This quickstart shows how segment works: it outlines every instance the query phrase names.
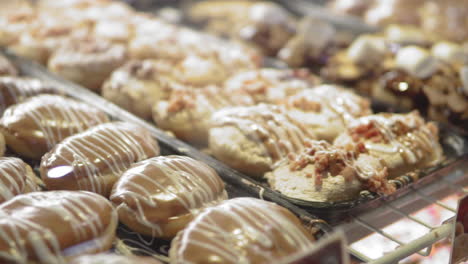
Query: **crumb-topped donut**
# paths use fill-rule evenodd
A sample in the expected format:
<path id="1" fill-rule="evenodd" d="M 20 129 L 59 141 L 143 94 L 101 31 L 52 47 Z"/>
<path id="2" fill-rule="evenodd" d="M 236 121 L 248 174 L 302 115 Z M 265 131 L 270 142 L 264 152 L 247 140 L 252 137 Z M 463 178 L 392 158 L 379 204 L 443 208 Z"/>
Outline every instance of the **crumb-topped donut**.
<path id="1" fill-rule="evenodd" d="M 309 129 L 314 132 L 318 139 L 323 139 L 332 142 L 339 134 L 345 130 L 345 125 L 356 118 L 368 115 L 372 113 L 369 100 L 357 95 L 353 92 L 337 86 L 329 85 L 322 85 L 310 89 L 306 89 L 285 99 L 284 105 L 287 110 L 290 117 L 300 122 Z"/>
<path id="2" fill-rule="evenodd" d="M 134 165 L 122 175 L 114 186 L 110 198 L 118 212 L 120 221 L 139 233 L 155 237 L 172 238 L 181 230 L 204 208 L 217 204 L 221 201 L 227 199 L 227 194 L 224 188 L 224 183 L 215 171 L 204 163 L 182 156 L 161 156 L 145 160 Z"/>
<path id="3" fill-rule="evenodd" d="M 112 245 L 118 220 L 117 215 L 109 201 L 99 195 L 88 192 L 56 191 L 49 192 L 36 192 L 20 195 L 0 205 L 0 250 L 0 261 L 10 263 L 64 263 L 66 258 L 83 254 L 107 251 Z"/>
<path id="4" fill-rule="evenodd" d="M 145 159 L 159 155 L 159 147 L 157 143 L 146 129 L 133 124 L 122 122 L 115 122 L 98 125 L 79 134 L 69 137 L 58 144 L 49 152 L 43 156 L 40 168 L 41 176 L 47 188 L 53 190 L 86 190 L 98 193 L 107 197 L 109 195 L 113 185 L 125 170 L 129 168 L 132 164 Z"/>
<path id="5" fill-rule="evenodd" d="M 369 190 L 379 193 L 389 194 L 395 191 L 395 187 L 387 181 L 388 172 L 383 160 L 368 154 L 364 144 L 348 145 L 342 148 L 333 146 L 324 141 L 307 141 L 305 150 L 298 154 L 290 154 L 287 161 L 271 172 L 265 175 L 271 187 L 285 195 L 294 198 L 311 201 L 326 202 L 333 202 L 354 199 L 358 197 L 360 191 L 365 190 Z"/>
<path id="6" fill-rule="evenodd" d="M 305 140 L 316 137 L 300 123 L 288 116 L 283 108 L 271 105 L 261 104 L 260 105 L 249 107 L 234 107 L 222 109 L 214 114 L 211 121 L 212 126 L 209 132 L 209 149 L 215 157 L 232 167 L 240 171 L 253 176 L 260 177 L 266 172 L 271 170 L 284 158 L 291 152 L 301 151 L 303 149 Z"/>
<path id="7" fill-rule="evenodd" d="M 34 159 L 40 159 L 42 155 L 51 149 L 59 142 L 69 136 L 83 131 L 95 125 L 109 121 L 107 115 L 103 112 L 87 104 L 57 95 L 38 95 L 18 104 L 12 106 L 7 109 L 0 120 L 0 129 L 5 136 L 7 145 L 17 153 L 23 156 Z"/>
<path id="8" fill-rule="evenodd" d="M 39 186 L 40 180 L 33 172 L 30 166 L 24 162 L 20 159 L 11 157 L 0 157 L 0 204 L 12 198 L 17 195 L 31 192 L 40 191 L 40 187 Z"/>
<path id="9" fill-rule="evenodd" d="M 82 85 L 94 91 L 100 91 L 102 83 L 110 76 L 111 72 L 123 64 L 127 59 L 127 52 L 125 46 L 91 38 L 79 39 L 72 39 L 66 44 L 52 54 L 48 64 L 49 70 L 65 78 Z"/>
<path id="10" fill-rule="evenodd" d="M 425 122 L 417 111 L 406 114 L 393 114 L 387 113 L 372 115 L 360 118 L 350 123 L 346 131 L 335 139 L 334 145 L 339 146 L 350 144 L 362 143 L 371 155 L 382 159 L 389 172 L 389 179 L 415 170 L 436 165 L 443 159 L 443 152 L 439 140 L 438 128 L 433 122 Z"/>
<path id="11" fill-rule="evenodd" d="M 185 230 L 181 231 L 172 242 L 169 255 L 171 264 L 184 263 L 271 263 L 277 262 L 283 258 L 305 250 L 310 247 L 314 240 L 302 225 L 298 218 L 284 208 L 273 203 L 253 198 L 235 198 L 224 202 L 217 206 L 208 208 L 196 217 Z"/>
<path id="12" fill-rule="evenodd" d="M 0 54 L 0 76 L 14 76 L 18 75 L 18 71 L 7 58 Z"/>
<path id="13" fill-rule="evenodd" d="M 141 264 L 161 264 L 163 263 L 151 257 L 131 256 L 125 256 L 113 254 L 107 254 L 103 254 L 87 255 L 80 256 L 72 259 L 67 263 L 72 264 L 132 264 L 136 263 Z"/>
<path id="14" fill-rule="evenodd" d="M 21 102 L 27 99 L 27 98 L 41 94 L 51 94 L 59 92 L 55 88 L 45 83 L 38 79 L 23 77 L 0 77 L 0 116 L 3 114 L 4 110 L 10 106 Z"/>

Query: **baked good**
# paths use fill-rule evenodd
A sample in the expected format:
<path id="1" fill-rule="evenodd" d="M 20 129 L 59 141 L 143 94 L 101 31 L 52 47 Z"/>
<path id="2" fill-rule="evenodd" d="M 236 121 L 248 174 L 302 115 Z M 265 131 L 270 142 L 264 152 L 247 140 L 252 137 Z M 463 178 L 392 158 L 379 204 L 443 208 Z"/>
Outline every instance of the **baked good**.
<path id="1" fill-rule="evenodd" d="M 36 177 L 31 168 L 28 164 L 24 163 L 21 159 L 10 157 L 0 157 L 0 204 L 12 198 L 17 195 L 31 192 L 40 191 L 39 182 L 40 184 L 40 179 Z"/>
<path id="2" fill-rule="evenodd" d="M 171 264 L 182 263 L 274 263 L 285 257 L 305 250 L 310 247 L 314 240 L 302 225 L 299 219 L 286 209 L 273 203 L 253 198 L 234 198 L 226 201 L 217 206 L 208 208 L 191 222 L 186 229 L 180 232 L 172 242 L 169 254 Z"/>
<path id="3" fill-rule="evenodd" d="M 136 232 L 155 237 L 172 238 L 181 230 L 204 208 L 215 205 L 228 198 L 224 187 L 224 183 L 214 170 L 205 164 L 188 157 L 180 156 L 159 156 L 135 164 L 122 175 L 113 187 L 110 197 L 118 212 L 120 221 Z"/>
<path id="4" fill-rule="evenodd" d="M 211 126 L 210 122 L 212 114 L 218 110 L 227 107 L 245 105 L 253 105 L 254 101 L 250 95 L 242 91 L 228 92 L 216 86 L 208 86 L 208 87 L 196 89 L 192 87 L 188 87 L 175 89 L 167 100 L 163 100 L 154 104 L 153 111 L 153 119 L 161 129 L 168 130 L 174 133 L 176 137 L 183 140 L 199 146 L 206 146 L 208 138 L 208 132 Z"/>
<path id="5" fill-rule="evenodd" d="M 300 123 L 315 134 L 317 139 L 322 139 L 331 142 L 345 129 L 346 124 L 355 119 L 372 113 L 369 100 L 359 96 L 350 90 L 338 86 L 330 85 L 322 85 L 309 89 L 307 89 L 285 99 L 284 105 L 290 118 L 294 119 Z"/>
<path id="6" fill-rule="evenodd" d="M 395 186 L 389 183 L 387 179 L 388 173 L 386 165 L 383 160 L 375 156 L 369 155 L 364 145 L 360 144 L 353 145 L 351 144 L 340 147 L 333 146 L 324 141 L 307 141 L 305 150 L 298 154 L 289 154 L 288 160 L 271 172 L 266 173 L 265 177 L 272 189 L 276 190 L 289 197 L 299 199 L 317 202 L 335 202 L 357 199 L 361 190 L 370 190 L 378 193 L 389 194 L 395 191 Z"/>
<path id="7" fill-rule="evenodd" d="M 253 98 L 255 103 L 262 103 L 277 104 L 281 102 L 286 98 L 295 94 L 303 90 L 317 85 L 321 81 L 318 77 L 303 69 L 296 70 L 284 69 L 262 68 L 260 69 L 247 71 L 236 74 L 227 79 L 222 87 L 228 94 L 241 93 L 247 93 Z"/>
<path id="8" fill-rule="evenodd" d="M 0 205 L 0 228 L 3 232 L 0 238 L 0 261 L 8 263 L 28 263 L 32 262 L 45 263 L 64 263 L 66 258 L 84 254 L 91 254 L 106 251 L 112 246 L 118 221 L 116 213 L 109 201 L 98 195 L 88 192 L 54 191 L 48 192 L 36 192 L 20 195 Z"/>
<path id="9" fill-rule="evenodd" d="M 49 190 L 88 190 L 102 195 L 108 197 L 113 185 L 125 170 L 129 168 L 132 164 L 145 159 L 159 155 L 159 147 L 157 143 L 146 129 L 133 124 L 122 122 L 114 122 L 99 125 L 89 129 L 81 133 L 67 138 L 58 144 L 49 152 L 44 155 L 41 162 L 40 169 L 41 178 Z"/>
<path id="10" fill-rule="evenodd" d="M 48 62 L 48 66 L 49 70 L 67 79 L 82 85 L 94 91 L 100 91 L 101 86 L 114 70 L 123 64 L 127 58 L 127 52 L 125 47 L 120 44 L 113 44 L 106 41 L 89 38 L 83 39 L 71 40 L 66 44 L 62 45 L 60 49 L 56 50 L 51 56 Z"/>
<path id="11" fill-rule="evenodd" d="M 17 42 L 21 33 L 27 30 L 30 26 L 37 18 L 36 14 L 30 6 L 26 6 L 22 5 L 18 6 L 16 2 L 16 4 L 10 5 L 9 11 L 7 11 L 0 16 L 0 46 L 7 46 Z"/>
<path id="12" fill-rule="evenodd" d="M 150 60 L 141 60 L 139 61 L 131 61 L 116 69 L 102 87 L 102 96 L 136 115 L 145 119 L 151 119 L 152 113 L 152 106 L 159 101 L 169 98 L 174 81 L 170 77 L 172 65 L 162 61 Z"/>
<path id="13" fill-rule="evenodd" d="M 387 25 L 392 23 L 403 24 L 413 24 L 417 25 L 420 21 L 419 20 L 419 16 L 417 14 L 417 10 L 427 1 L 421 0 L 414 0 L 410 1 L 400 0 L 377 0 L 367 11 L 364 16 L 365 21 L 370 24 L 375 25 Z"/>
<path id="14" fill-rule="evenodd" d="M 0 120 L 0 130 L 5 137 L 8 147 L 19 155 L 33 159 L 40 159 L 42 155 L 51 149 L 58 143 L 67 137 L 83 131 L 92 126 L 109 121 L 107 115 L 103 112 L 87 104 L 57 95 L 50 95 L 46 94 L 33 97 L 21 103 L 12 106 L 7 109 Z"/>
<path id="15" fill-rule="evenodd" d="M 5 139 L 2 133 L 0 133 L 0 157 L 4 155 L 6 150 L 6 146 Z"/>
<path id="16" fill-rule="evenodd" d="M 67 263 L 72 264 L 132 264 L 136 263 L 143 264 L 161 264 L 163 263 L 151 257 L 131 256 L 125 256 L 113 254 L 105 254 L 86 255 L 80 256 L 72 259 Z"/>
<path id="17" fill-rule="evenodd" d="M 262 104 L 249 107 L 237 107 L 225 108 L 219 111 L 214 114 L 211 121 L 212 126 L 209 132 L 209 149 L 215 157 L 233 168 L 252 176 L 261 177 L 266 172 L 271 170 L 284 158 L 290 153 L 300 151 L 304 148 L 304 141 L 308 139 L 313 139 L 315 136 L 300 123 L 288 116 L 283 108 L 271 105 Z"/>
<path id="18" fill-rule="evenodd" d="M 344 146 L 350 144 L 363 143 L 369 154 L 375 157 L 381 158 L 388 169 L 389 178 L 393 178 L 416 170 L 433 166 L 439 164 L 443 159 L 443 152 L 439 141 L 438 128 L 433 122 L 425 122 L 418 112 L 415 111 L 407 114 L 397 114 L 383 113 L 359 118 L 350 123 L 347 130 L 335 139 L 335 146 Z"/>
<path id="19" fill-rule="evenodd" d="M 0 54 L 0 76 L 14 76 L 18 75 L 18 71 L 7 58 Z"/>
<path id="20" fill-rule="evenodd" d="M 53 94 L 59 92 L 55 88 L 45 83 L 38 79 L 31 78 L 25 77 L 0 77 L 0 117 L 6 109 L 10 106 L 24 101 L 29 98 L 41 94 Z"/>
<path id="21" fill-rule="evenodd" d="M 337 13 L 342 14 L 357 16 L 363 16 L 368 9 L 375 3 L 375 0 L 333 0 L 335 1 L 330 1 L 328 5 L 333 11 Z"/>

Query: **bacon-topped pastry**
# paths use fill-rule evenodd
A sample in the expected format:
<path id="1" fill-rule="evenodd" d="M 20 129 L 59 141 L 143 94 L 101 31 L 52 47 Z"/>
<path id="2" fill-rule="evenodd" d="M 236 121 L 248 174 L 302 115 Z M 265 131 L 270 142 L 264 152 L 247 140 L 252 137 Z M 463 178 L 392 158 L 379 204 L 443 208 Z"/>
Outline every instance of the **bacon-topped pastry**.
<path id="1" fill-rule="evenodd" d="M 286 209 L 273 203 L 253 198 L 236 198 L 224 201 L 220 205 L 208 208 L 199 215 L 189 224 L 187 228 L 179 233 L 172 242 L 169 254 L 171 264 L 195 263 L 275 263 L 288 256 L 305 250 L 310 247 L 314 240 L 302 225 L 298 218 Z"/>
<path id="2" fill-rule="evenodd" d="M 362 117 L 350 123 L 346 132 L 337 137 L 334 144 L 337 146 L 343 146 L 349 144 L 364 144 L 370 155 L 383 159 L 385 166 L 388 167 L 389 179 L 417 169 L 433 166 L 440 162 L 443 158 L 443 152 L 439 142 L 438 128 L 433 122 L 425 122 L 418 112 L 415 111 L 407 114 L 395 114 L 387 113 L 372 115 L 366 117 Z"/>
<path id="3" fill-rule="evenodd" d="M 122 122 L 116 122 L 99 125 L 81 133 L 67 138 L 57 145 L 49 152 L 43 156 L 40 167 L 41 177 L 49 190 L 86 190 L 98 193 L 107 197 L 109 195 L 113 185 L 125 170 L 135 163 L 142 160 L 159 155 L 159 147 L 157 143 L 146 129 L 133 124 Z"/>
<path id="4" fill-rule="evenodd" d="M 344 131 L 347 123 L 359 117 L 368 115 L 372 113 L 369 100 L 359 96 L 350 90 L 347 90 L 338 86 L 328 85 L 322 85 L 310 89 L 306 89 L 285 99 L 284 105 L 287 110 L 288 114 L 291 118 L 295 119 L 309 129 L 316 135 L 318 139 L 323 139 L 332 142 L 340 133 Z"/>
<path id="5" fill-rule="evenodd" d="M 36 192 L 20 195 L 0 205 L 0 260 L 4 263 L 66 263 L 66 258 L 84 254 L 102 252 L 111 248 L 118 220 L 117 215 L 109 201 L 99 195 L 88 192 L 56 191 Z"/>
<path id="6" fill-rule="evenodd" d="M 307 141 L 305 150 L 297 154 L 290 153 L 287 161 L 271 172 L 265 175 L 271 187 L 285 195 L 293 198 L 311 201 L 324 202 L 333 202 L 354 199 L 358 197 L 360 191 L 365 190 L 370 190 L 379 193 L 389 194 L 395 191 L 395 187 L 387 181 L 388 173 L 385 162 L 381 159 L 368 154 L 364 144 L 348 145 L 341 147 L 335 147 L 324 141 Z"/>
<path id="7" fill-rule="evenodd" d="M 40 159 L 42 155 L 54 147 L 59 142 L 67 137 L 85 130 L 95 125 L 109 121 L 105 113 L 85 103 L 80 102 L 57 95 L 40 95 L 31 98 L 21 103 L 12 106 L 7 109 L 0 120 L 0 130 L 6 138 L 6 142 L 10 149 L 23 156 L 34 159 Z"/>
<path id="8" fill-rule="evenodd" d="M 151 257 L 131 256 L 125 256 L 113 254 L 107 254 L 103 253 L 105 254 L 85 255 L 74 258 L 70 260 L 69 264 L 132 264 L 136 263 L 141 264 L 161 264 L 163 263 Z"/>
<path id="9" fill-rule="evenodd" d="M 134 165 L 121 176 L 113 188 L 110 198 L 117 209 L 120 221 L 139 233 L 155 237 L 172 238 L 190 222 L 203 208 L 217 204 L 221 201 L 227 199 L 227 194 L 224 188 L 224 183 L 215 171 L 204 163 L 182 156 L 161 156 L 145 160 Z"/>
<path id="10" fill-rule="evenodd" d="M 0 77 L 0 116 L 2 115 L 4 110 L 10 106 L 21 102 L 27 99 L 27 98 L 41 94 L 46 94 L 57 93 L 56 89 L 52 87 L 38 79 L 23 77 Z"/>
<path id="11" fill-rule="evenodd" d="M 28 164 L 24 163 L 21 159 L 10 157 L 4 157 L 0 159 L 0 204 L 12 198 L 17 195 L 41 190 L 38 184 L 40 184 L 40 179 L 36 177 L 31 168 Z"/>
<path id="12" fill-rule="evenodd" d="M 305 140 L 316 137 L 299 122 L 289 117 L 283 108 L 271 105 L 261 104 L 260 105 L 249 107 L 235 107 L 222 109 L 214 114 L 211 123 L 212 127 L 209 132 L 209 149 L 215 157 L 232 167 L 247 174 L 260 177 L 266 172 L 271 170 L 284 158 L 291 152 L 301 151 L 304 147 Z"/>
<path id="13" fill-rule="evenodd" d="M 16 76 L 18 73 L 17 69 L 15 68 L 9 60 L 2 55 L 0 53 L 0 76 Z"/>

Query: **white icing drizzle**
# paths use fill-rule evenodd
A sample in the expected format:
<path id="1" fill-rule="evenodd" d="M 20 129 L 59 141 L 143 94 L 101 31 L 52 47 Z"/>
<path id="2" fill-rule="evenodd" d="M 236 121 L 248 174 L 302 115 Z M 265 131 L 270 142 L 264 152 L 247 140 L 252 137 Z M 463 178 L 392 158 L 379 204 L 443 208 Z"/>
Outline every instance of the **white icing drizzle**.
<path id="1" fill-rule="evenodd" d="M 68 136 L 81 132 L 93 125 L 109 121 L 103 112 L 93 108 L 87 104 L 83 103 L 57 95 L 40 95 L 31 98 L 25 102 L 12 106 L 6 110 L 0 122 L 4 127 L 15 126 L 21 118 L 25 123 L 29 120 L 34 123 L 37 130 L 33 135 L 42 134 L 49 149 Z"/>
<path id="2" fill-rule="evenodd" d="M 27 166 L 21 159 L 15 158 L 6 157 L 4 158 L 0 158 L 0 203 L 10 199 L 19 194 L 26 192 L 27 190 L 32 191 L 39 191 L 40 189 L 38 185 L 27 175 Z"/>
<path id="3" fill-rule="evenodd" d="M 221 110 L 214 114 L 213 119 L 213 126 L 217 127 L 228 126 L 236 126 L 243 134 L 262 145 L 266 154 L 271 157 L 273 162 L 279 161 L 285 157 L 290 153 L 299 151 L 303 149 L 305 140 L 314 138 L 314 136 L 295 120 L 286 115 L 283 108 L 271 105 L 261 104 L 251 107 L 242 107 L 226 108 Z"/>
<path id="4" fill-rule="evenodd" d="M 16 77 L 0 77 L 0 94 L 3 96 L 0 96 L 0 114 L 9 106 L 12 104 L 18 103 L 24 100 L 29 97 L 37 95 L 41 93 L 49 93 L 53 91 L 53 89 L 44 85 L 41 81 L 37 79 L 33 79 Z M 10 102 L 6 101 L 8 97 L 13 100 Z"/>
<path id="5" fill-rule="evenodd" d="M 195 215 L 202 209 L 209 206 L 214 205 L 227 198 L 226 192 L 223 188 L 224 184 L 215 171 L 206 165 L 184 156 L 162 156 L 156 157 L 140 162 L 124 173 L 115 186 L 110 198 L 112 200 L 118 197 L 123 197 L 124 202 L 117 207 L 126 207 L 134 212 L 139 222 L 153 230 L 154 235 L 160 236 L 164 235 L 159 223 L 148 220 L 142 208 L 141 202 L 157 210 L 162 210 L 157 202 L 158 196 L 165 195 L 164 201 L 170 197 L 176 200 L 185 208 L 187 212 Z M 134 209 L 129 208 L 125 202 L 127 200 L 133 200 L 138 208 Z"/>
<path id="6" fill-rule="evenodd" d="M 94 238 L 97 238 L 110 227 L 112 228 L 116 226 L 116 215 L 114 211 L 109 215 L 113 218 L 109 222 L 109 226 L 104 226 L 100 214 L 96 214 L 92 207 L 104 208 L 108 206 L 108 210 L 113 210 L 109 202 L 96 194 L 81 192 L 57 191 L 51 192 L 36 192 L 18 196 L 8 202 L 3 204 L 0 208 L 0 241 L 7 243 L 10 247 L 8 251 L 0 251 L 0 259 L 10 260 L 16 263 L 29 263 L 29 258 L 35 255 L 40 263 L 65 263 L 63 252 L 57 234 L 57 230 L 47 228 L 35 219 L 44 219 L 37 214 L 46 214 L 51 220 L 56 219 L 69 223 L 73 230 L 73 240 L 74 245 L 91 240 L 84 240 L 91 235 L 92 240 L 96 245 L 96 249 L 103 249 L 103 241 Z M 27 233 L 26 237 L 19 235 L 22 233 Z M 30 245 L 30 251 L 26 246 Z"/>
<path id="7" fill-rule="evenodd" d="M 55 175 L 51 171 L 58 167 L 68 166 L 72 168 L 74 176 L 74 181 L 77 182 L 79 189 L 91 191 L 102 194 L 106 192 L 103 185 L 103 176 L 110 172 L 114 175 L 119 175 L 135 162 L 146 159 L 158 154 L 159 150 L 156 144 L 150 137 L 145 138 L 146 135 L 139 133 L 140 128 L 128 123 L 119 122 L 113 123 L 102 124 L 77 135 L 70 137 L 58 144 L 55 150 L 44 157 L 41 167 L 47 167 L 48 171 L 46 177 L 53 178 L 59 178 L 66 175 Z M 83 185 L 82 178 L 88 180 L 91 185 L 90 189 Z M 105 166 L 99 167 L 100 162 Z M 58 159 L 59 163 L 53 162 Z"/>
<path id="8" fill-rule="evenodd" d="M 281 211 L 275 208 L 280 206 L 262 200 L 250 198 L 235 198 L 224 202 L 217 206 L 206 209 L 183 231 L 176 238 L 178 247 L 171 252 L 177 255 L 170 257 L 177 259 L 176 263 L 196 263 L 190 260 L 191 256 L 186 254 L 187 248 L 193 248 L 208 256 L 216 256 L 220 258 L 226 263 L 253 263 L 248 256 L 248 250 L 255 251 L 255 255 L 261 255 L 265 263 L 273 263 L 278 261 L 278 255 L 270 252 L 282 247 L 278 244 L 286 244 L 297 252 L 304 250 L 312 243 L 312 239 L 305 234 L 305 230 L 296 225 Z M 229 219 L 229 224 L 218 221 L 221 219 Z M 281 238 L 276 237 L 280 231 Z"/>

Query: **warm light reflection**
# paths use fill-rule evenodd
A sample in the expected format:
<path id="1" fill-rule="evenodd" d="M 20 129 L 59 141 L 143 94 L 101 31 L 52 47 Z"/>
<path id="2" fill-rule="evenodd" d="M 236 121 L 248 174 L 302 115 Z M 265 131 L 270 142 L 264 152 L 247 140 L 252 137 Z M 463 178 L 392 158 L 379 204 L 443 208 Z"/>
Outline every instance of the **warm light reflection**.
<path id="1" fill-rule="evenodd" d="M 408 83 L 404 82 L 400 82 L 398 85 L 398 87 L 399 91 L 403 92 L 407 91 L 409 87 Z"/>
<path id="2" fill-rule="evenodd" d="M 60 178 L 65 176 L 74 170 L 72 166 L 58 166 L 60 167 L 56 167 L 49 170 L 47 174 L 48 178 Z"/>

